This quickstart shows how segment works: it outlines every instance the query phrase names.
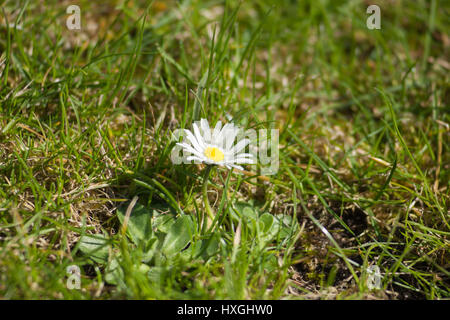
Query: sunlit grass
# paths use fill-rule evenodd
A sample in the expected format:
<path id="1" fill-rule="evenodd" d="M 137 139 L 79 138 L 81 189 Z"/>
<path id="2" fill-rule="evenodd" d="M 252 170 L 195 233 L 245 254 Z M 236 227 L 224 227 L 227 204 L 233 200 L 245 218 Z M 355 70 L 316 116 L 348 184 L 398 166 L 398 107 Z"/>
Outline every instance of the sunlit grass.
<path id="1" fill-rule="evenodd" d="M 448 50 L 448 7 L 441 1 L 391 2 L 381 5 L 382 30 L 367 30 L 366 4 L 361 1 L 262 1 L 257 2 L 179 1 L 109 1 L 101 4 L 91 1 L 80 1 L 82 29 L 78 31 L 66 29 L 66 2 L 48 0 L 45 7 L 34 1 L 4 1 L 0 18 L 0 297 L 8 299 L 27 298 L 90 299 L 95 298 L 230 299 L 362 299 L 449 298 L 449 176 Z M 169 156 L 173 147 L 172 132 L 202 118 L 227 122 L 229 118 L 244 129 L 279 129 L 279 169 L 275 175 L 261 175 L 261 166 L 247 166 L 244 174 L 219 167 L 212 169 L 207 194 L 217 218 L 210 229 L 201 223 L 206 204 L 202 195 L 204 165 L 173 165 Z M 146 231 L 139 229 L 148 219 L 132 221 L 123 229 L 127 209 L 143 208 L 144 218 L 151 214 L 151 227 Z M 367 266 L 378 265 L 381 271 L 381 289 L 367 289 Z M 67 266 L 81 267 L 81 289 L 67 289 Z M 85 240 L 101 236 L 103 242 L 94 259 Z"/>

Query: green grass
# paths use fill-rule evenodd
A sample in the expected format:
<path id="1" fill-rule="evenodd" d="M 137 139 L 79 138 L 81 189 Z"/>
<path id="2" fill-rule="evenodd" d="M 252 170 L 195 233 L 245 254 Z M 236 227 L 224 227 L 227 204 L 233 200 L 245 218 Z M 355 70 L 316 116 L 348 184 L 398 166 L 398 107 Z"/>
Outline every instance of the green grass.
<path id="1" fill-rule="evenodd" d="M 439 299 L 450 297 L 449 157 L 449 6 L 443 1 L 378 1 L 381 8 L 381 30 L 367 30 L 367 3 L 363 1 L 153 1 L 80 1 L 82 30 L 66 29 L 66 8 L 73 2 L 1 1 L 0 34 L 0 297 L 7 299 L 99 299 L 116 298 L 183 299 Z M 170 133 L 203 117 L 213 124 L 218 120 L 227 121 L 227 115 L 243 128 L 279 128 L 280 168 L 275 175 L 259 177 L 261 166 L 246 166 L 251 175 L 241 175 L 222 168 L 213 168 L 208 186 L 209 199 L 217 218 L 212 228 L 203 228 L 201 221 L 206 205 L 202 196 L 204 169 L 198 165 L 173 165 L 169 157 L 173 146 Z M 381 290 L 367 289 L 367 266 L 378 265 L 382 275 Z M 81 289 L 68 290 L 66 267 L 80 266 Z"/>

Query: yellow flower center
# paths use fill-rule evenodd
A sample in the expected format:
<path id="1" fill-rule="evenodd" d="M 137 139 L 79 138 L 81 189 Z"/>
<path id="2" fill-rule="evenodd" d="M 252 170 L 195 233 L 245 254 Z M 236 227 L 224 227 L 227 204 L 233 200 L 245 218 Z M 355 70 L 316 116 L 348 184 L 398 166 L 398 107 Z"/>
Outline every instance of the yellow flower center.
<path id="1" fill-rule="evenodd" d="M 224 153 L 219 149 L 215 147 L 207 147 L 204 153 L 207 158 L 215 162 L 219 162 L 223 160 L 224 158 Z"/>

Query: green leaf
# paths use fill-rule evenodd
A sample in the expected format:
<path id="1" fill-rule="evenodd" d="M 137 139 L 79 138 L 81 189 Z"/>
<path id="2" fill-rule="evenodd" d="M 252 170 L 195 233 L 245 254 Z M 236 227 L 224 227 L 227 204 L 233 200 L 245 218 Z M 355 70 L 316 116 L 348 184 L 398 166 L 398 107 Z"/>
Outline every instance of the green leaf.
<path id="1" fill-rule="evenodd" d="M 105 271 L 105 281 L 110 284 L 117 285 L 122 284 L 124 280 L 124 273 L 119 263 L 118 259 L 115 256 L 110 262 L 107 267 Z"/>
<path id="2" fill-rule="evenodd" d="M 156 284 L 160 284 L 164 283 L 164 280 L 167 274 L 169 274 L 172 269 L 171 265 L 166 267 L 160 266 L 155 266 L 150 268 L 150 269 L 147 273 L 148 278 L 151 282 Z"/>
<path id="3" fill-rule="evenodd" d="M 213 233 L 209 238 L 201 240 L 196 242 L 194 246 L 190 247 L 192 248 L 191 255 L 195 257 L 200 257 L 204 259 L 206 261 L 211 257 L 218 252 L 220 244 L 220 235 L 217 233 Z"/>
<path id="4" fill-rule="evenodd" d="M 279 224 L 280 239 L 284 239 L 290 237 L 292 234 L 292 222 L 293 224 L 292 216 L 279 214 L 280 215 L 276 215 L 276 218 Z"/>
<path id="5" fill-rule="evenodd" d="M 175 222 L 176 220 L 173 215 L 169 214 L 160 214 L 154 218 L 153 221 L 153 226 L 156 230 L 161 232 L 164 233 L 168 233 L 171 227 Z"/>
<path id="6" fill-rule="evenodd" d="M 109 247 L 108 238 L 102 234 L 97 234 L 95 235 L 85 235 L 80 238 L 79 243 L 79 248 L 81 252 L 90 258 L 94 261 L 99 263 L 106 264 L 108 259 L 109 251 Z"/>
<path id="7" fill-rule="evenodd" d="M 234 205 L 236 209 L 240 214 L 241 216 L 251 220 L 257 220 L 258 218 L 258 212 L 254 206 L 250 204 L 246 203 L 239 202 Z"/>
<path id="8" fill-rule="evenodd" d="M 217 253 L 220 243 L 220 236 L 217 234 L 213 234 L 209 239 L 205 240 L 202 241 L 202 246 L 205 250 L 203 254 L 203 258 L 206 259 Z"/>
<path id="9" fill-rule="evenodd" d="M 261 226 L 261 230 L 263 233 L 267 233 L 271 230 L 273 225 L 274 225 L 274 218 L 271 214 L 266 212 L 259 218 L 260 226 Z"/>
<path id="10" fill-rule="evenodd" d="M 191 240 L 194 232 L 194 224 L 190 216 L 182 215 L 184 216 L 179 217 L 175 222 L 170 228 L 165 238 L 162 246 L 162 250 L 167 256 L 171 256 L 179 252 L 187 246 Z"/>
<path id="11" fill-rule="evenodd" d="M 262 265 L 263 269 L 267 271 L 268 272 L 273 272 L 279 269 L 278 262 L 278 261 L 275 255 L 268 255 L 266 259 L 263 261 Z"/>
<path id="12" fill-rule="evenodd" d="M 273 240 L 280 231 L 280 225 L 278 221 L 272 214 L 268 213 L 264 213 L 259 219 L 259 231 L 261 240 L 264 244 Z"/>
<path id="13" fill-rule="evenodd" d="M 157 250 L 159 239 L 158 234 L 155 234 L 151 239 L 147 241 L 146 245 L 143 252 L 142 261 L 143 262 L 147 263 L 153 259 L 155 252 L 155 250 Z"/>
<path id="14" fill-rule="evenodd" d="M 127 225 L 127 232 L 132 240 L 136 245 L 151 238 L 152 236 L 152 227 L 151 220 L 153 215 L 151 209 L 148 209 L 141 204 L 137 203 L 133 209 L 130 215 Z M 126 210 L 128 206 L 124 206 L 117 209 L 117 214 L 122 225 L 124 222 Z"/>
<path id="15" fill-rule="evenodd" d="M 150 272 L 150 267 L 146 264 L 145 263 L 141 263 L 139 266 L 138 271 L 142 273 L 143 274 L 148 274 L 149 270 Z"/>

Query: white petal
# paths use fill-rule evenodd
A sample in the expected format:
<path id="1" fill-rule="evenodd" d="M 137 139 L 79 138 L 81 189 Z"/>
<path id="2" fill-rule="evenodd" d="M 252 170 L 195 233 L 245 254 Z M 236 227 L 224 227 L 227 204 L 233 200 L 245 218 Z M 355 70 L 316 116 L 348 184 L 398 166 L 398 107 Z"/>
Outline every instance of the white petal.
<path id="1" fill-rule="evenodd" d="M 240 166 L 236 165 L 232 164 L 234 165 L 230 165 L 230 166 L 240 170 L 244 170 L 244 168 Z"/>
<path id="2" fill-rule="evenodd" d="M 210 129 L 208 121 L 205 119 L 201 119 L 200 122 L 200 126 L 202 130 L 204 142 L 205 141 L 209 143 L 211 142 L 211 129 Z"/>
<path id="3" fill-rule="evenodd" d="M 244 148 L 250 143 L 250 140 L 248 139 L 244 139 L 240 141 L 231 149 L 231 152 L 234 154 L 239 152 Z"/>
<path id="4" fill-rule="evenodd" d="M 230 127 L 233 127 L 233 124 L 228 123 L 224 125 L 217 136 L 214 142 L 217 145 L 222 147 L 223 148 L 225 147 L 224 140 L 223 142 L 225 133 Z"/>
<path id="5" fill-rule="evenodd" d="M 211 141 L 211 143 L 216 143 L 217 138 L 221 130 L 222 126 L 222 124 L 220 120 L 216 123 L 216 124 L 212 134 Z"/>
<path id="6" fill-rule="evenodd" d="M 239 131 L 239 129 L 235 127 L 231 128 L 233 129 L 227 129 L 227 130 L 224 135 L 225 147 L 228 150 L 230 150 L 232 146 Z"/>
<path id="7" fill-rule="evenodd" d="M 255 164 L 255 161 L 253 159 L 249 159 L 241 158 L 240 159 L 236 159 L 235 158 L 234 163 L 241 164 Z"/>
<path id="8" fill-rule="evenodd" d="M 176 144 L 180 146 L 185 150 L 193 154 L 200 157 L 203 157 L 203 154 L 200 152 L 196 150 L 191 146 L 185 143 L 178 143 Z"/>
<path id="9" fill-rule="evenodd" d="M 190 130 L 185 129 L 186 137 L 191 143 L 193 146 L 197 151 L 202 152 L 204 148 L 201 147 L 201 146 Z"/>
<path id="10" fill-rule="evenodd" d="M 193 126 L 195 136 L 200 147 L 204 149 L 205 147 L 205 143 L 203 138 L 200 133 L 200 131 L 196 123 L 194 123 Z"/>

